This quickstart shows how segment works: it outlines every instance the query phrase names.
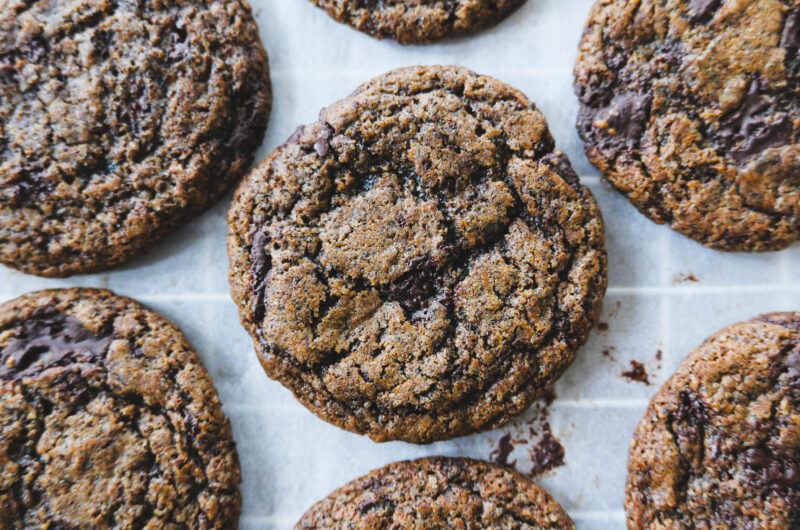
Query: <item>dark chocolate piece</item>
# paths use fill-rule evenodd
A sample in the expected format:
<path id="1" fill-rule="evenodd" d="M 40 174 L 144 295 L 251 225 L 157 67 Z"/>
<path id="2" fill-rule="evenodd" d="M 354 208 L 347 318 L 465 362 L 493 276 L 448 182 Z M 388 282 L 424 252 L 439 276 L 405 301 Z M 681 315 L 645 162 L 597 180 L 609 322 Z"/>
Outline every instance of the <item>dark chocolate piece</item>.
<path id="1" fill-rule="evenodd" d="M 710 19 L 714 12 L 720 7 L 722 0 L 691 0 L 689 6 L 690 19 L 695 23 L 705 22 Z"/>
<path id="2" fill-rule="evenodd" d="M 86 328 L 74 317 L 62 313 L 53 308 L 43 308 L 30 319 L 23 321 L 20 333 L 4 347 L 0 348 L 0 379 L 19 378 L 33 375 L 51 366 L 60 365 L 68 356 L 72 362 L 97 362 L 103 358 L 112 338 L 107 330 L 97 334 L 92 332 Z"/>

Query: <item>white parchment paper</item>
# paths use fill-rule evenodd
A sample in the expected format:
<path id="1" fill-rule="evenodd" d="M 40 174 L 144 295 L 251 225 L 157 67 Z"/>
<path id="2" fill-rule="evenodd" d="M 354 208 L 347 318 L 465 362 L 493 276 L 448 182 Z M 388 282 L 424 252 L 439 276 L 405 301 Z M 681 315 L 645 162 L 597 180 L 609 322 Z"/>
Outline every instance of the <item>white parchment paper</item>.
<path id="1" fill-rule="evenodd" d="M 566 465 L 537 478 L 567 510 L 580 528 L 624 528 L 622 505 L 626 455 L 630 437 L 650 398 L 688 352 L 720 327 L 769 311 L 800 309 L 800 245 L 778 253 L 745 255 L 713 252 L 645 218 L 599 179 L 599 174 L 585 159 L 574 125 L 578 106 L 572 88 L 571 72 L 578 42 L 592 0 L 532 0 L 499 26 L 473 37 L 431 46 L 404 47 L 389 41 L 377 41 L 336 22 L 306 0 L 251 0 L 270 59 L 275 96 L 272 116 L 259 160 L 285 140 L 299 125 L 314 121 L 320 109 L 350 93 L 359 83 L 396 67 L 420 64 L 458 64 L 499 79 L 525 92 L 545 114 L 558 147 L 568 154 L 582 180 L 597 197 L 606 221 L 611 278 L 602 319 L 609 329 L 594 331 L 575 363 L 556 385 L 557 399 L 550 408 L 551 427 L 566 449 Z M 49 281 L 0 267 L 0 301 L 32 290 L 68 286 L 106 287 L 135 298 L 164 314 L 183 329 L 210 371 L 234 428 L 243 470 L 241 528 L 289 529 L 310 505 L 344 483 L 373 469 L 400 459 L 443 454 L 487 459 L 503 434 L 521 430 L 521 424 L 484 434 L 422 447 L 399 443 L 378 444 L 324 423 L 298 404 L 286 389 L 264 376 L 228 291 L 225 240 L 228 197 L 219 205 L 176 233 L 149 254 L 114 272 Z M 621 378 L 631 359 L 644 363 L 653 384 L 648 386 Z M 523 471 L 529 467 L 522 450 L 514 453 Z M 685 281 L 690 274 L 699 281 Z"/>

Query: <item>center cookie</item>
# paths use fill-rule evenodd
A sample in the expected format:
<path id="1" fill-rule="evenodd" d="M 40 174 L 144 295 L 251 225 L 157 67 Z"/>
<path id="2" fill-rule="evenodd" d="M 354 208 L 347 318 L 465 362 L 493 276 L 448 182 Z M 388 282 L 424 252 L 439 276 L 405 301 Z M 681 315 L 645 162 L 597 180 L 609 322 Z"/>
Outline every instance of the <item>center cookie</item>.
<path id="1" fill-rule="evenodd" d="M 596 2 L 584 33 L 575 70 L 575 88 L 582 104 L 577 124 L 589 159 L 602 170 L 611 183 L 643 213 L 659 223 L 669 223 L 673 229 L 708 246 L 719 250 L 756 251 L 784 249 L 800 237 L 800 146 L 797 141 L 800 122 L 800 6 L 791 0 L 605 0 Z"/>
<path id="2" fill-rule="evenodd" d="M 606 260 L 602 219 L 591 193 L 580 184 L 566 157 L 555 150 L 543 116 L 523 94 L 493 79 L 460 68 L 434 66 L 396 70 L 362 85 L 353 95 L 320 112 L 320 121 L 300 129 L 242 182 L 228 216 L 232 292 L 266 373 L 288 386 L 307 407 L 326 420 L 379 441 L 398 440 L 425 443 L 498 427 L 520 413 L 568 367 L 596 318 L 606 286 Z"/>

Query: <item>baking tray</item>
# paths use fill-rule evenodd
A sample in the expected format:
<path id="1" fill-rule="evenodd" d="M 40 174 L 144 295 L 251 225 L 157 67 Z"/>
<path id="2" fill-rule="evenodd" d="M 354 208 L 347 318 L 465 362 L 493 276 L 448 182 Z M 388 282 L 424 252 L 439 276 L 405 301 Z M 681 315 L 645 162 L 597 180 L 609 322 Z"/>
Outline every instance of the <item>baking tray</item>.
<path id="1" fill-rule="evenodd" d="M 575 362 L 555 386 L 557 397 L 548 409 L 550 427 L 565 449 L 565 464 L 536 478 L 565 507 L 580 528 L 624 528 L 623 498 L 626 456 L 630 437 L 649 400 L 687 353 L 717 329 L 763 312 L 800 309 L 800 246 L 766 254 L 734 254 L 711 251 L 645 218 L 599 178 L 599 174 L 585 159 L 574 125 L 578 108 L 571 76 L 578 41 L 592 0 L 530 0 L 503 23 L 481 34 L 436 45 L 404 47 L 389 41 L 377 41 L 334 21 L 307 0 L 253 0 L 253 6 L 270 60 L 275 97 L 271 122 L 257 158 L 263 158 L 301 125 L 315 121 L 320 109 L 352 92 L 360 83 L 396 67 L 423 64 L 457 64 L 500 79 L 528 95 L 545 114 L 558 147 L 565 152 L 599 202 L 607 228 L 610 283 L 601 320 Z M 113 272 L 51 281 L 0 268 L 0 299 L 5 300 L 35 289 L 71 286 L 105 287 L 139 300 L 170 318 L 183 329 L 211 373 L 233 427 L 243 470 L 241 527 L 247 529 L 289 529 L 310 505 L 344 483 L 375 468 L 401 459 L 443 454 L 484 459 L 497 456 L 498 441 L 508 432 L 511 440 L 528 440 L 528 422 L 541 418 L 536 406 L 504 429 L 420 447 L 399 442 L 380 444 L 324 423 L 295 401 L 290 392 L 264 376 L 228 291 L 225 239 L 228 196 L 217 206 L 170 237 L 149 254 Z M 643 363 L 651 384 L 632 381 L 620 375 L 630 369 L 630 360 Z M 518 444 L 509 458 L 524 472 L 531 468 L 527 452 L 529 444 Z"/>

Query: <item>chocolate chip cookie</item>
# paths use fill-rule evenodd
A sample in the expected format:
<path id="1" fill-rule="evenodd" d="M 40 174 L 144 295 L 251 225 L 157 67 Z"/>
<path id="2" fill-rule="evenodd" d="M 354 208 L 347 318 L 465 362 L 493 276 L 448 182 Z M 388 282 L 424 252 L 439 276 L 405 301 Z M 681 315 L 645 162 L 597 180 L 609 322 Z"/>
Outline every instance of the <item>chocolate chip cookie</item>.
<path id="1" fill-rule="evenodd" d="M 334 528 L 494 528 L 515 529 L 530 528 L 567 530 L 576 527 L 561 507 L 546 491 L 515 471 L 489 463 L 469 459 L 437 457 L 396 463 L 374 471 L 349 483 L 312 507 L 296 525 L 295 529 Z"/>
<path id="2" fill-rule="evenodd" d="M 246 172 L 263 137 L 271 102 L 267 59 L 249 6 L 241 0 L 209 0 L 204 2 L 80 0 L 4 1 L 0 1 L 0 262 L 29 273 L 47 276 L 60 276 L 104 270 L 121 263 L 146 249 L 173 229 L 211 206 Z"/>
<path id="3" fill-rule="evenodd" d="M 720 331 L 689 355 L 677 371 L 653 399 L 635 434 L 629 455 L 626 506 L 628 528 L 749 528 L 794 529 L 800 527 L 800 312 L 765 315 Z"/>
<path id="4" fill-rule="evenodd" d="M 575 72 L 575 88 L 581 104 L 577 125 L 588 157 L 604 174 L 644 215 L 712 248 L 730 251 L 764 251 L 785 248 L 800 236 L 800 51 L 800 6 L 791 0 L 641 0 L 599 0 L 593 7 L 580 46 Z"/>
<path id="5" fill-rule="evenodd" d="M 0 305 L 0 528 L 234 528 L 238 525 L 240 469 L 231 430 L 209 376 L 181 332 L 162 317 L 132 301 L 105 290 L 73 289 L 35 292 Z"/>
<path id="6" fill-rule="evenodd" d="M 322 111 L 318 122 L 300 128 L 242 182 L 229 213 L 230 281 L 243 323 L 255 340 L 257 353 L 267 374 L 291 389 L 306 406 L 325 420 L 378 441 L 397 440 L 425 443 L 498 427 L 523 411 L 568 367 L 597 317 L 607 283 L 603 222 L 593 196 L 578 180 L 566 157 L 555 149 L 544 117 L 523 94 L 496 80 L 456 67 L 433 66 L 398 69 L 362 85 L 354 94 Z"/>
<path id="7" fill-rule="evenodd" d="M 402 44 L 431 43 L 447 38 L 471 33 L 494 25 L 506 17 L 523 4 L 527 0 L 389 0 L 385 1 L 341 0 L 310 0 L 323 9 L 332 17 L 378 39 L 391 38 Z"/>

